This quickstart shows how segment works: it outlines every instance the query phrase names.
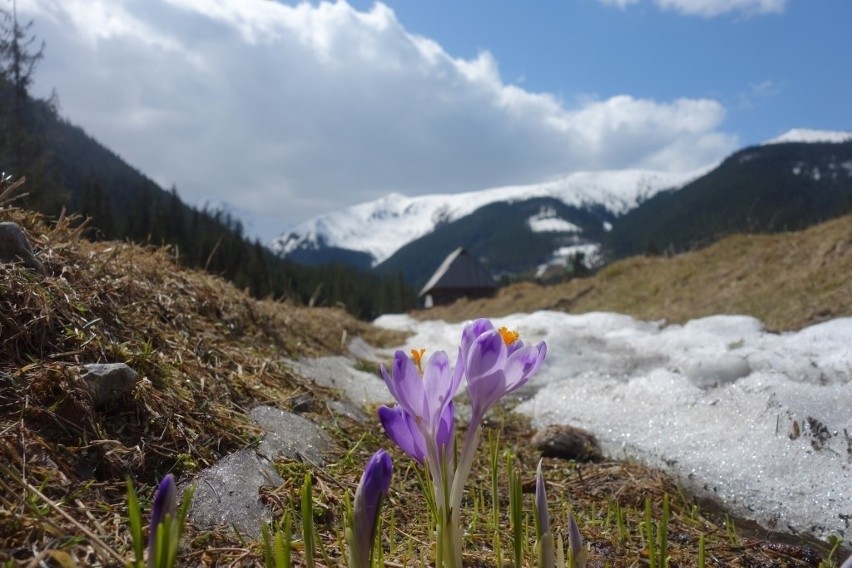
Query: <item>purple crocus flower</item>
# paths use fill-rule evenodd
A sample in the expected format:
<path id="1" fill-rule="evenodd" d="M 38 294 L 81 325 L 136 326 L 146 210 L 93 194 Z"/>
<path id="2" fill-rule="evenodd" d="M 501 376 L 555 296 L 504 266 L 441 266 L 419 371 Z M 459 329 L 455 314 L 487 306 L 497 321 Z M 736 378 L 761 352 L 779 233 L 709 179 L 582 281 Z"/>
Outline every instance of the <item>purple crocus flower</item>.
<path id="1" fill-rule="evenodd" d="M 534 346 L 526 346 L 518 338 L 518 334 L 505 328 L 495 329 L 490 320 L 478 319 L 464 327 L 462 336 L 461 349 L 473 410 L 473 419 L 478 421 L 497 400 L 522 386 L 538 369 L 545 357 L 547 349 L 544 341 Z"/>
<path id="2" fill-rule="evenodd" d="M 538 464 L 536 475 L 535 504 L 535 511 L 539 529 L 539 536 L 550 531 L 550 519 L 548 509 L 545 483 L 542 468 L 542 459 Z"/>
<path id="3" fill-rule="evenodd" d="M 573 560 L 572 565 L 568 568 L 585 568 L 588 554 L 584 547 L 580 531 L 573 514 L 569 512 L 569 548 L 571 556 Z"/>
<path id="4" fill-rule="evenodd" d="M 368 461 L 355 493 L 351 531 L 349 538 L 350 568 L 369 568 L 377 524 L 382 503 L 390 487 L 393 467 L 391 456 L 381 448 Z"/>
<path id="5" fill-rule="evenodd" d="M 402 351 L 398 350 L 395 355 L 392 373 L 388 372 L 382 364 L 381 373 L 390 392 L 408 414 L 416 419 L 420 428 L 425 432 L 436 433 L 446 406 L 450 404 L 461 382 L 463 368 L 458 364 L 454 369 L 450 367 L 448 355 L 443 351 L 438 351 L 430 356 L 424 368 L 421 363 L 422 351 L 412 351 L 414 357 L 410 358 Z"/>
<path id="6" fill-rule="evenodd" d="M 387 435 L 407 454 L 423 466 L 427 450 L 426 441 L 423 434 L 417 425 L 415 417 L 407 413 L 402 406 L 397 405 L 393 407 L 381 406 L 378 410 L 379 418 Z M 439 423 L 436 435 L 437 448 L 444 457 L 451 446 L 454 434 L 454 407 L 452 401 L 444 410 Z"/>
<path id="7" fill-rule="evenodd" d="M 430 448 L 438 454 L 434 459 L 442 459 L 453 439 L 454 415 L 452 400 L 461 382 L 463 367 L 459 364 L 451 368 L 447 354 L 442 351 L 435 352 L 428 360 L 424 368 L 422 364 L 423 351 L 412 351 L 413 358 L 409 358 L 403 351 L 396 351 L 391 374 L 382 365 L 381 372 L 389 391 L 400 404 L 396 408 L 381 407 L 379 411 L 379 417 L 389 436 L 408 454 L 422 464 L 429 459 Z"/>
<path id="8" fill-rule="evenodd" d="M 152 508 L 148 542 L 149 556 L 149 565 L 153 562 L 157 531 L 163 523 L 167 515 L 170 515 L 173 522 L 175 521 L 177 508 L 177 491 L 173 474 L 169 473 L 163 477 L 155 493 Z"/>
<path id="9" fill-rule="evenodd" d="M 542 464 L 543 460 L 539 460 L 536 475 L 535 509 L 537 532 L 537 542 L 539 562 L 539 568 L 553 568 L 555 565 L 555 561 L 553 541 L 553 536 L 550 529 L 550 519 L 548 509 L 545 483 L 542 468 Z"/>

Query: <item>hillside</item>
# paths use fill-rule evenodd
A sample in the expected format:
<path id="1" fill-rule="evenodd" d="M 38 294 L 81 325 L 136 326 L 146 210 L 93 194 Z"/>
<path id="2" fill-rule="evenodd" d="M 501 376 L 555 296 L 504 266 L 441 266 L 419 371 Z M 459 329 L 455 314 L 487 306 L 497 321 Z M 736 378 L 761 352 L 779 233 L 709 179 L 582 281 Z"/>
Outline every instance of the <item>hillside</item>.
<path id="1" fill-rule="evenodd" d="M 195 480 L 198 472 L 241 450 L 257 447 L 259 432 L 247 415 L 258 403 L 295 412 L 321 426 L 333 440 L 333 448 L 324 467 L 299 459 L 275 459 L 274 467 L 285 482 L 265 489 L 257 498 L 270 506 L 277 520 L 297 502 L 306 473 L 313 475 L 315 521 L 324 559 L 317 558 L 317 566 L 338 565 L 345 493 L 352 495 L 365 460 L 378 446 L 390 447 L 375 419 L 359 422 L 329 410 L 340 393 L 322 388 L 298 373 L 289 360 L 345 353 L 346 339 L 359 336 L 373 345 L 398 345 L 402 337 L 360 322 L 338 309 L 299 307 L 288 302 L 257 301 L 219 277 L 178 265 L 169 249 L 114 242 L 88 242 L 72 218 L 49 223 L 33 213 L 4 208 L 1 218 L 23 226 L 47 272 L 43 277 L 18 264 L 0 264 L 0 350 L 0 562 L 6 565 L 114 566 L 132 558 L 125 500 L 125 478 L 132 479 L 147 512 L 156 481 L 170 471 L 183 483 Z M 664 493 L 671 496 L 669 553 L 681 566 L 694 562 L 699 538 L 706 538 L 707 552 L 724 562 L 755 566 L 811 566 L 829 553 L 799 542 L 783 543 L 767 533 L 738 533 L 721 515 L 690 500 L 666 476 L 635 464 L 604 461 L 579 465 L 551 459 L 548 471 L 556 487 L 571 487 L 570 491 L 554 491 L 551 505 L 557 512 L 571 506 L 580 516 L 584 539 L 593 544 L 593 561 L 624 567 L 643 557 L 642 523 L 646 498 L 659 518 Z M 394 451 L 400 479 L 394 482 L 388 508 L 395 516 L 383 542 L 389 566 L 414 566 L 431 554 L 427 513 L 416 482 L 401 453 Z M 189 525 L 180 554 L 180 566 L 261 566 L 263 545 L 227 525 L 211 530 Z M 96 404 L 79 371 L 83 364 L 125 362 L 141 376 L 133 391 L 105 404 Z M 512 415 L 501 411 L 487 419 L 485 438 L 499 434 L 505 450 L 525 472 L 532 472 L 539 455 L 529 447 L 530 427 Z M 470 532 L 470 565 L 494 565 L 494 537 L 509 547 L 509 527 L 505 515 L 497 537 L 485 531 Z M 487 458 L 474 466 L 472 496 L 486 495 L 491 482 Z M 595 519 L 614 509 L 625 524 L 626 532 Z M 301 539 L 294 543 L 295 566 L 305 565 Z M 814 294 L 814 305 L 829 308 L 833 297 Z M 500 465 L 497 478 L 504 481 L 507 467 Z"/>
<path id="2" fill-rule="evenodd" d="M 726 235 L 737 233 L 762 233 L 798 230 L 852 211 L 852 142 L 847 137 L 844 142 L 792 142 L 783 137 L 780 142 L 742 149 L 726 159 L 716 168 L 678 190 L 658 193 L 618 219 L 604 244 L 610 258 L 619 258 L 648 251 L 681 251 L 708 244 Z"/>
<path id="3" fill-rule="evenodd" d="M 555 198 L 534 198 L 512 202 L 498 202 L 489 204 L 458 220 L 442 224 L 429 234 L 403 246 L 387 259 L 376 267 L 377 271 L 390 274 L 401 272 L 420 289 L 448 254 L 462 243 L 466 250 L 486 266 L 493 275 L 531 273 L 538 264 L 549 259 L 555 251 L 563 247 L 583 246 L 590 243 L 595 247 L 605 235 L 605 225 L 614 220 L 614 215 L 602 206 L 577 207 L 569 206 Z M 531 229 L 531 221 L 544 215 L 548 215 L 547 219 L 563 224 L 568 230 L 535 231 Z"/>
<path id="4" fill-rule="evenodd" d="M 273 245 L 282 255 L 307 265 L 332 259 L 364 267 L 372 264 L 378 272 L 399 273 L 419 289 L 449 252 L 462 245 L 479 259 L 494 275 L 526 278 L 549 265 L 564 266 L 574 251 L 591 251 L 596 264 L 645 253 L 679 252 L 705 246 L 731 233 L 771 233 L 802 229 L 852 211 L 852 141 L 848 132 L 792 131 L 774 141 L 737 151 L 719 164 L 688 174 L 675 175 L 644 171 L 581 172 L 547 183 L 482 190 L 462 194 L 409 197 L 393 195 L 316 217 L 280 236 Z"/>
<path id="5" fill-rule="evenodd" d="M 318 216 L 292 228 L 274 240 L 272 248 L 284 256 L 306 263 L 313 263 L 329 257 L 340 258 L 344 249 L 356 254 L 353 260 L 363 261 L 365 253 L 373 266 L 385 262 L 405 245 L 411 245 L 438 232 L 451 233 L 458 222 L 473 222 L 490 213 L 475 214 L 483 210 L 492 211 L 498 206 L 504 206 L 503 211 L 511 217 L 515 213 L 505 206 L 526 202 L 549 201 L 561 203 L 563 209 L 579 212 L 604 213 L 597 216 L 596 232 L 600 232 L 603 222 L 634 207 L 639 203 L 660 191 L 680 187 L 704 173 L 703 169 L 695 172 L 677 173 L 643 170 L 622 170 L 591 172 L 577 172 L 542 183 L 491 188 L 455 194 L 439 194 L 408 197 L 398 194 L 390 194 L 382 198 Z M 510 233 L 518 241 L 529 231 L 522 221 L 520 231 L 516 228 Z M 461 244 L 469 246 L 466 242 L 456 242 L 450 250 Z M 480 234 L 484 240 L 488 234 Z"/>
<path id="6" fill-rule="evenodd" d="M 0 140 L 0 171 L 15 178 L 28 180 L 18 204 L 50 216 L 59 216 L 62 212 L 75 213 L 90 218 L 85 236 L 90 239 L 128 240 L 141 244 L 170 245 L 183 265 L 220 275 L 256 297 L 287 298 L 305 304 L 341 306 L 358 318 L 371 319 L 382 313 L 402 310 L 414 304 L 414 292 L 396 275 L 373 275 L 358 269 L 351 256 L 324 259 L 320 266 L 304 266 L 279 257 L 258 241 L 247 237 L 240 221 L 226 211 L 195 207 L 184 202 L 176 186 L 168 191 L 76 126 L 60 117 L 53 102 L 33 99 L 24 93 L 20 103 L 25 110 L 26 120 L 0 109 L 0 129 L 23 133 L 16 136 L 7 136 Z M 15 151 L 7 147 L 10 140 L 23 140 L 29 151 Z M 0 76 L 0 94 L 11 88 L 5 77 Z M 16 160 L 17 154 L 28 155 L 28 159 Z"/>
<path id="7" fill-rule="evenodd" d="M 460 321 L 485 313 L 492 316 L 547 309 L 579 313 L 591 311 L 613 311 L 630 315 L 640 319 L 680 322 L 707 315 L 725 313 L 751 315 L 763 321 L 770 330 L 791 330 L 836 317 L 852 316 L 852 216 L 848 215 L 801 231 L 764 235 L 733 235 L 702 249 L 669 257 L 633 257 L 613 263 L 591 278 L 579 279 L 548 287 L 527 283 L 516 284 L 502 289 L 494 299 L 471 301 L 462 300 L 451 306 L 418 312 L 418 317 Z"/>

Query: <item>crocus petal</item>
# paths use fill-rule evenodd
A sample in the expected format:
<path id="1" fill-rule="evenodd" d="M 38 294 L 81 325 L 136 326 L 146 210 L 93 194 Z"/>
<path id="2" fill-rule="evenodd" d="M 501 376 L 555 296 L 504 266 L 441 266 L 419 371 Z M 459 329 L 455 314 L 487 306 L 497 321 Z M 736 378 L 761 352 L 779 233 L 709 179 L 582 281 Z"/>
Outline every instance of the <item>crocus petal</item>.
<path id="1" fill-rule="evenodd" d="M 464 361 L 461 347 L 460 347 L 455 366 L 453 369 L 453 374 L 451 380 L 450 392 L 451 392 L 450 398 L 454 397 L 459 387 L 465 371 L 464 365 Z"/>
<path id="2" fill-rule="evenodd" d="M 394 364 L 390 383 L 394 386 L 389 386 L 389 390 L 394 397 L 407 412 L 415 416 L 423 416 L 425 412 L 425 398 L 423 384 L 417 367 L 403 351 L 399 350 L 395 354 Z"/>
<path id="3" fill-rule="evenodd" d="M 452 384 L 452 377 L 448 355 L 443 351 L 436 351 L 428 360 L 424 369 L 423 380 L 423 388 L 427 409 L 427 419 L 431 425 L 436 427 L 444 408 L 454 393 L 450 392 Z"/>
<path id="4" fill-rule="evenodd" d="M 841 566 L 840 568 L 852 568 L 852 555 L 850 555 L 844 562 Z"/>
<path id="5" fill-rule="evenodd" d="M 507 346 L 508 355 L 510 355 L 521 348 L 525 346 L 523 340 L 519 339 Z"/>
<path id="6" fill-rule="evenodd" d="M 366 466 L 356 491 L 354 500 L 352 525 L 353 537 L 350 543 L 350 560 L 353 568 L 369 568 L 379 511 L 383 500 L 389 489 L 393 470 L 392 459 L 388 453 L 381 449 L 371 457 Z"/>
<path id="7" fill-rule="evenodd" d="M 501 335 L 496 331 L 490 331 L 483 334 L 476 339 L 470 349 L 465 364 L 465 369 L 469 380 L 474 377 L 492 374 L 495 370 L 500 369 L 505 365 L 507 354 L 507 349 Z"/>
<path id="8" fill-rule="evenodd" d="M 455 422 L 454 411 L 454 403 L 451 401 L 444 410 L 442 414 L 438 425 L 436 439 L 438 447 L 446 453 L 452 453 L 452 444 L 454 441 L 454 426 Z"/>
<path id="9" fill-rule="evenodd" d="M 153 558 L 153 548 L 155 543 L 157 527 L 162 523 L 167 515 L 171 515 L 172 519 L 176 518 L 177 504 L 177 491 L 173 474 L 169 473 L 161 480 L 155 493 L 152 506 L 148 545 L 149 551 L 149 555 Z"/>
<path id="10" fill-rule="evenodd" d="M 583 547 L 583 541 L 577 524 L 573 514 L 569 512 L 569 548 L 573 557 L 573 566 L 570 568 L 583 568 L 586 564 L 586 553 Z"/>
<path id="11" fill-rule="evenodd" d="M 378 410 L 378 416 L 386 433 L 399 447 L 403 451 L 422 465 L 426 452 L 426 445 L 423 436 L 415 425 L 414 420 L 401 406 L 390 407 L 382 406 Z"/>
<path id="12" fill-rule="evenodd" d="M 493 324 L 489 319 L 478 319 L 469 323 L 463 328 L 461 342 L 461 353 L 466 361 L 471 347 L 476 339 L 486 332 L 496 329 Z"/>
<path id="13" fill-rule="evenodd" d="M 491 375 L 474 377 L 468 376 L 468 391 L 471 402 L 473 414 L 472 421 L 477 422 L 482 418 L 490 407 L 505 394 L 506 388 L 506 381 L 505 374 L 502 370 L 498 370 Z"/>
<path id="14" fill-rule="evenodd" d="M 536 488 L 535 492 L 536 516 L 538 520 L 539 538 L 550 530 L 550 521 L 548 509 L 545 483 L 542 468 L 542 464 L 543 460 L 539 460 L 536 475 Z"/>
<path id="15" fill-rule="evenodd" d="M 538 370 L 546 354 L 546 346 L 543 342 L 533 347 L 525 347 L 516 351 L 508 357 L 505 368 L 506 380 L 506 393 L 510 393 L 526 383 L 529 378 Z"/>

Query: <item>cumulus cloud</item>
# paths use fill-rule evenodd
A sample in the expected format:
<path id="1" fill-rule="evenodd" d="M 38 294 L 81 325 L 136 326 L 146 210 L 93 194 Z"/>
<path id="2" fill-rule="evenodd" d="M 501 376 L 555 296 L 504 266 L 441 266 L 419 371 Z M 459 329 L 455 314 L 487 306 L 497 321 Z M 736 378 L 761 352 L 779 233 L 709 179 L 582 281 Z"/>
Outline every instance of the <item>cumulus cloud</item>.
<path id="1" fill-rule="evenodd" d="M 737 140 L 720 130 L 726 111 L 717 101 L 698 99 L 658 101 L 624 95 L 569 104 L 548 93 L 532 93 L 502 80 L 497 60 L 485 50 L 473 59 L 456 58 L 434 41 L 408 32 L 392 11 L 380 3 L 361 13 L 344 2 L 291 6 L 259 0 L 18 0 L 19 10 L 36 19 L 36 33 L 47 41 L 47 55 L 37 74 L 37 89 L 57 88 L 63 114 L 166 187 L 173 183 L 189 203 L 207 199 L 229 201 L 265 220 L 257 230 L 268 237 L 321 212 L 372 199 L 393 191 L 411 194 L 465 191 L 513 183 L 529 183 L 578 170 L 638 167 L 680 170 L 703 166 L 735 148 Z"/>
<path id="2" fill-rule="evenodd" d="M 737 12 L 749 15 L 779 13 L 784 12 L 787 0 L 654 0 L 655 4 L 663 9 L 676 11 L 686 15 L 693 15 L 705 17 L 713 17 L 733 12 Z M 600 0 L 603 4 L 614 5 L 622 9 L 637 3 L 641 0 Z"/>

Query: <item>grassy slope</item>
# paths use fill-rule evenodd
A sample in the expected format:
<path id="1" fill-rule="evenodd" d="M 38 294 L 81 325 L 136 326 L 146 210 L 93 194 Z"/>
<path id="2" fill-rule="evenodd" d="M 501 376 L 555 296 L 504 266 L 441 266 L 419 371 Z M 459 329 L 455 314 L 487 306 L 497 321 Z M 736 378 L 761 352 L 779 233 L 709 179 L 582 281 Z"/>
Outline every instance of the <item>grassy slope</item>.
<path id="1" fill-rule="evenodd" d="M 671 257 L 633 257 L 612 264 L 593 277 L 547 287 L 524 283 L 502 289 L 494 299 L 466 301 L 420 313 L 420 317 L 459 321 L 484 314 L 494 317 L 511 313 L 549 309 L 577 313 L 592 311 L 613 311 L 628 314 L 640 319 L 679 322 L 708 315 L 725 313 L 751 315 L 761 320 L 771 330 L 794 330 L 828 319 L 852 315 L 852 216 L 845 216 L 802 231 L 770 235 L 734 235 L 705 248 Z"/>
<path id="2" fill-rule="evenodd" d="M 374 343 L 396 343 L 400 340 L 353 319 L 340 310 L 302 308 L 288 304 L 255 301 L 217 277 L 179 267 L 165 250 L 118 243 L 89 243 L 67 221 L 48 226 L 32 214 L 5 209 L 0 216 L 25 226 L 51 276 L 42 279 L 16 265 L 0 265 L 0 564 L 12 566 L 36 566 L 39 558 L 53 565 L 76 566 L 116 565 L 116 557 L 130 559 L 131 552 L 125 518 L 124 479 L 132 476 L 146 510 L 157 478 L 172 470 L 182 480 L 234 450 L 255 443 L 257 432 L 245 417 L 245 409 L 261 402 L 289 410 L 292 396 L 310 391 L 320 402 L 334 396 L 293 373 L 283 359 L 341 352 L 341 330 Z M 547 460 L 551 510 L 558 533 L 565 535 L 565 512 L 572 507 L 593 553 L 591 566 L 642 566 L 648 550 L 642 531 L 645 499 L 649 499 L 658 520 L 664 492 L 672 497 L 669 546 L 673 565 L 695 565 L 699 537 L 705 536 L 712 565 L 759 566 L 812 566 L 820 555 L 811 548 L 733 534 L 716 515 L 701 510 L 663 475 L 629 463 L 578 464 Z M 330 432 L 341 450 L 323 470 L 314 470 L 315 515 L 322 541 L 334 566 L 338 563 L 344 488 L 353 491 L 367 457 L 379 446 L 390 447 L 376 423 L 361 425 L 333 420 L 321 402 L 307 414 Z M 417 566 L 431 556 L 425 508 L 407 458 L 394 451 L 396 471 L 383 538 L 388 566 Z M 490 501 L 487 450 L 483 447 L 473 472 L 465 518 L 468 528 L 466 566 L 496 566 L 494 530 L 502 535 L 503 558 L 508 559 L 505 487 L 501 493 L 502 522 L 497 528 L 487 520 Z M 245 541 L 228 528 L 205 532 L 188 527 L 181 566 L 258 565 L 262 552 L 258 543 Z M 126 361 L 145 378 L 134 393 L 112 408 L 94 409 L 74 367 L 80 363 Z M 483 439 L 500 430 L 501 450 L 515 458 L 528 480 L 539 457 L 528 447 L 529 427 L 511 414 L 499 413 L 489 419 Z M 276 465 L 286 483 L 261 495 L 279 516 L 297 497 L 307 467 L 305 463 L 280 461 Z M 533 305 L 510 304 L 504 297 L 500 309 L 533 309 Z M 821 304 L 814 299 L 814 309 L 836 309 L 836 301 Z M 575 297 L 590 282 L 571 283 Z M 607 287 L 627 277 L 612 273 Z M 495 309 L 483 307 L 477 315 L 496 315 Z M 615 520 L 617 511 L 625 519 L 621 529 Z M 501 484 L 505 484 L 505 465 L 500 466 Z M 663 260 L 632 261 L 665 264 Z"/>

